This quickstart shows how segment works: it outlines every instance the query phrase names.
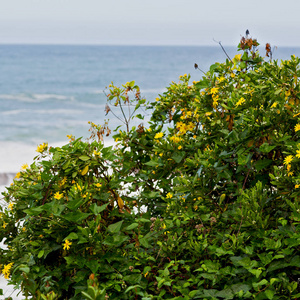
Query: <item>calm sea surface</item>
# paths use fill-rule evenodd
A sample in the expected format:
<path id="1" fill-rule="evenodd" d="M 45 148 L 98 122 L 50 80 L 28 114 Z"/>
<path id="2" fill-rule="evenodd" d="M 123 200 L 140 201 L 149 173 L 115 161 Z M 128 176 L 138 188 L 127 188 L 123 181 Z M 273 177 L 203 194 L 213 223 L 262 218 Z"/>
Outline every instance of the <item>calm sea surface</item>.
<path id="1" fill-rule="evenodd" d="M 226 60 L 225 55 L 220 47 L 170 47 L 128 46 L 102 46 L 8 45 L 0 45 L 0 141 L 10 141 L 27 143 L 34 145 L 44 142 L 55 142 L 66 141 L 66 134 L 72 134 L 78 137 L 88 137 L 88 121 L 92 121 L 98 124 L 102 124 L 105 118 L 110 118 L 112 127 L 120 124 L 111 115 L 105 117 L 104 108 L 106 101 L 104 90 L 112 81 L 118 86 L 134 79 L 140 87 L 143 95 L 149 100 L 154 100 L 157 95 L 163 92 L 165 87 L 172 81 L 178 81 L 178 77 L 186 73 L 190 73 L 193 81 L 201 79 L 201 73 L 193 68 L 195 62 L 200 68 L 206 71 L 213 62 Z M 291 54 L 300 55 L 300 48 L 283 48 L 275 51 L 275 58 L 289 58 Z M 236 54 L 235 47 L 227 48 L 228 53 L 232 56 Z"/>

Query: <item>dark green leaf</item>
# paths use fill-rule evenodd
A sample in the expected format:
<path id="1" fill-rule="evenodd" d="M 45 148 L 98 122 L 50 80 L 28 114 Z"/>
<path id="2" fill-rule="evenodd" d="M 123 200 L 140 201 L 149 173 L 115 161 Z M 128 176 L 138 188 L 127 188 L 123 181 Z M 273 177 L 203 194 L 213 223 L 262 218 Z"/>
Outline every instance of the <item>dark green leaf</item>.
<path id="1" fill-rule="evenodd" d="M 123 225 L 123 221 L 123 220 L 116 223 L 112 224 L 108 226 L 108 231 L 112 233 L 116 233 L 120 231 L 121 229 L 122 223 Z"/>

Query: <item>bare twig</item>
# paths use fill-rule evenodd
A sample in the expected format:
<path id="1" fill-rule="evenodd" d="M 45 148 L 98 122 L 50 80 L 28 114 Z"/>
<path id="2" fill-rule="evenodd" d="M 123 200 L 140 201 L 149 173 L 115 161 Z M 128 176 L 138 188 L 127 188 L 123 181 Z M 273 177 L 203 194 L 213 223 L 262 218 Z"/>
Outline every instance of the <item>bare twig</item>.
<path id="1" fill-rule="evenodd" d="M 205 75 L 206 73 L 202 70 L 199 68 L 197 63 L 195 63 L 194 66 L 194 68 L 199 70 L 200 71 Z"/>
<path id="2" fill-rule="evenodd" d="M 218 43 L 227 57 L 232 63 L 232 61 L 231 59 L 224 48 L 221 43 L 221 41 L 219 41 L 219 42 L 214 39 L 213 40 L 217 43 Z"/>

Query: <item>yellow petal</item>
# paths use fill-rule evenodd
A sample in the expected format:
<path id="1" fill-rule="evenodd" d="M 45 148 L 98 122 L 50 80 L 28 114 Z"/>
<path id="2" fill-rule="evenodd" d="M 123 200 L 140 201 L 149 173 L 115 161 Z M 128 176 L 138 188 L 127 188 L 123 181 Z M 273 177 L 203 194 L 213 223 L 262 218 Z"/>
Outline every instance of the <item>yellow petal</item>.
<path id="1" fill-rule="evenodd" d="M 85 166 L 87 167 L 83 167 L 85 168 L 83 169 L 81 174 L 83 175 L 87 174 L 87 173 L 89 169 L 89 165 Z"/>
<path id="2" fill-rule="evenodd" d="M 124 207 L 124 203 L 121 197 L 118 197 L 117 202 L 120 209 L 122 209 Z"/>

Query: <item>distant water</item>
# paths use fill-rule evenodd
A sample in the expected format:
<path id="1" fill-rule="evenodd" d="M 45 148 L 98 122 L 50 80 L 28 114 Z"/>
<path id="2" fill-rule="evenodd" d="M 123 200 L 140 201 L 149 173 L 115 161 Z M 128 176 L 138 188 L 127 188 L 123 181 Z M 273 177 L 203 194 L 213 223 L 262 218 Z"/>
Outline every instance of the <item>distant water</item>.
<path id="1" fill-rule="evenodd" d="M 67 142 L 66 134 L 72 134 L 78 137 L 88 137 L 89 121 L 99 124 L 103 124 L 104 120 L 109 118 L 111 127 L 115 127 L 120 124 L 111 114 L 105 117 L 104 109 L 106 101 L 106 97 L 103 91 L 112 81 L 118 86 L 134 79 L 139 86 L 143 95 L 152 102 L 173 81 L 178 81 L 178 77 L 186 73 L 190 73 L 193 80 L 199 80 L 203 75 L 197 70 L 193 69 L 196 62 L 202 70 L 207 71 L 210 65 L 217 61 L 225 61 L 226 56 L 219 46 L 210 47 L 138 46 L 74 46 L 52 45 L 0 45 L 0 157 L 4 150 L 6 157 L 5 162 L 0 161 L 0 173 L 7 172 L 7 165 L 11 160 L 16 161 L 11 155 L 20 159 L 23 153 L 18 150 L 26 146 L 34 148 L 42 142 L 57 143 Z M 274 52 L 274 58 L 289 58 L 291 54 L 300 55 L 300 48 L 280 48 Z M 236 53 L 236 47 L 226 47 L 226 51 L 232 58 Z M 24 153 L 28 153 L 28 147 Z M 16 171 L 14 167 L 10 171 Z"/>
<path id="2" fill-rule="evenodd" d="M 104 108 L 106 103 L 105 88 L 112 81 L 118 86 L 134 79 L 141 88 L 142 94 L 152 101 L 172 81 L 178 81 L 178 77 L 186 73 L 190 73 L 193 80 L 197 80 L 201 77 L 201 73 L 193 68 L 195 62 L 202 69 L 207 71 L 211 64 L 217 61 L 224 61 L 226 57 L 220 47 L 165 47 L 111 46 L 61 46 L 5 45 L 0 45 L 0 141 L 13 141 L 36 145 L 43 142 L 57 142 L 66 140 L 66 134 L 88 137 L 88 120 L 102 125 L 105 118 Z M 284 49 L 277 50 L 275 56 L 288 57 L 300 49 Z M 227 49 L 229 55 L 233 56 L 236 48 L 232 47 Z M 117 121 L 112 119 L 112 125 L 117 125 Z M 107 118 L 113 118 L 110 114 Z"/>

